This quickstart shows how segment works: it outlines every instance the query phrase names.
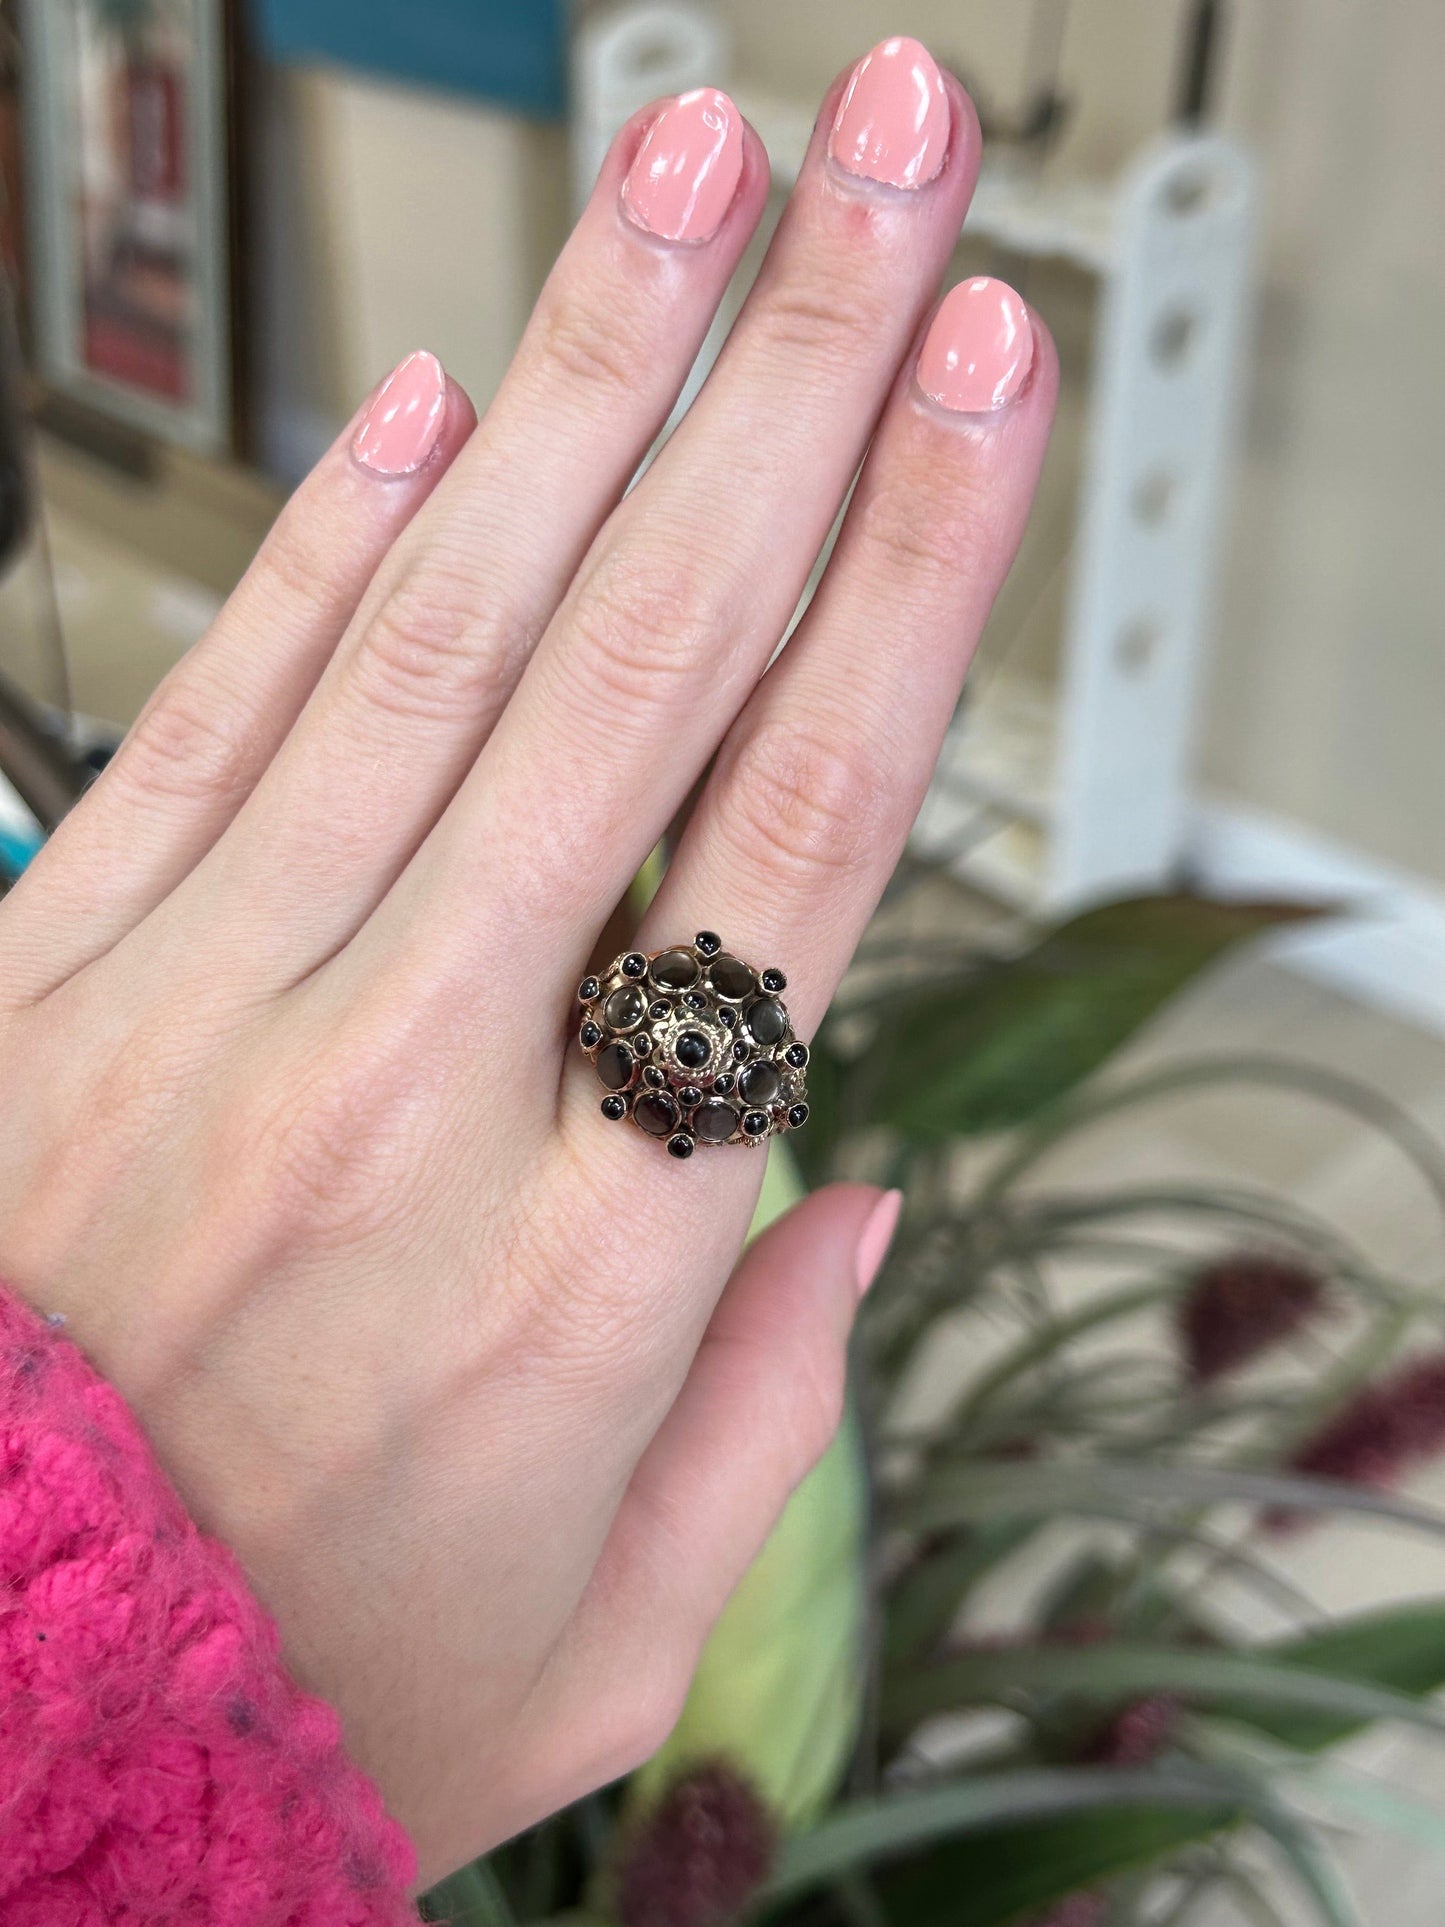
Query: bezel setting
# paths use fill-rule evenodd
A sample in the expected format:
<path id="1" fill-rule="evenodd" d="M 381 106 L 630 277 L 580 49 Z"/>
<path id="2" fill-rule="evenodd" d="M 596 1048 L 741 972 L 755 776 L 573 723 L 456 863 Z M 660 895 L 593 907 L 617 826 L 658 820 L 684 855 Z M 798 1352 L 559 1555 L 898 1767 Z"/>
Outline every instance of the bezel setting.
<path id="1" fill-rule="evenodd" d="M 583 982 L 578 1040 L 603 1083 L 602 1114 L 613 1121 L 629 1116 L 637 1130 L 663 1145 L 673 1159 L 686 1160 L 700 1146 L 755 1145 L 802 1123 L 808 1116 L 806 1089 L 807 1046 L 797 1038 L 779 994 L 787 980 L 777 967 L 758 969 L 725 949 L 717 934 L 703 930 L 688 944 L 672 944 L 651 953 L 628 951 Z M 607 1020 L 606 1005 L 622 989 L 633 994 L 614 1003 L 613 1017 L 642 1010 L 624 1027 Z M 756 1036 L 749 1021 L 761 1009 L 760 1029 L 777 1035 Z"/>

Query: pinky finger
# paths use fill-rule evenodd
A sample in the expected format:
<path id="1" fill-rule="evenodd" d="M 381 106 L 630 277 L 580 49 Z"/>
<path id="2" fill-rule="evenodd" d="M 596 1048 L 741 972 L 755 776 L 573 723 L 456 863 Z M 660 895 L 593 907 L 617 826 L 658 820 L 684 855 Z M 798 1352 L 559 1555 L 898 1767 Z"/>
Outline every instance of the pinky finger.
<path id="1" fill-rule="evenodd" d="M 857 1304 L 887 1248 L 901 1199 L 865 1185 L 841 1183 L 814 1193 L 759 1237 L 744 1256 L 720 1301 L 683 1389 L 633 1475 L 590 1586 L 535 1704 L 545 1734 L 553 1707 L 575 1724 L 578 1703 L 593 1710 L 584 1723 L 604 1757 L 573 1762 L 592 1785 L 631 1769 L 658 1748 L 676 1720 L 706 1634 L 775 1526 L 791 1493 L 827 1450 L 843 1412 L 848 1341 Z"/>
<path id="2" fill-rule="evenodd" d="M 476 425 L 471 401 L 430 355 L 416 354 L 395 369 L 285 507 L 247 573 L 205 636 L 163 680 L 102 776 L 62 823 L 6 902 L 0 925 L 0 985 L 12 1005 L 36 1001 L 111 948 L 167 896 L 217 841 L 278 750 L 333 652 L 382 558 L 430 494 Z"/>

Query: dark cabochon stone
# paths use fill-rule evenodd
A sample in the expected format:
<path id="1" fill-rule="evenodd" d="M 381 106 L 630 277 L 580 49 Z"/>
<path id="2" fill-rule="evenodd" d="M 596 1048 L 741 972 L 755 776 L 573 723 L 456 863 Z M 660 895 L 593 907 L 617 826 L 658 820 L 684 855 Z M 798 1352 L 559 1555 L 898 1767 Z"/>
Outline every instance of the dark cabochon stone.
<path id="1" fill-rule="evenodd" d="M 633 1106 L 633 1118 L 643 1131 L 658 1138 L 667 1137 L 676 1129 L 680 1115 L 678 1107 L 671 1097 L 659 1092 L 647 1092 L 636 1100 Z"/>
<path id="2" fill-rule="evenodd" d="M 741 1073 L 738 1084 L 739 1094 L 747 1104 L 761 1106 L 771 1103 L 778 1094 L 781 1087 L 781 1079 L 776 1067 L 768 1062 L 760 1062 L 750 1066 Z"/>
<path id="3" fill-rule="evenodd" d="M 679 1065 L 688 1070 L 697 1070 L 709 1062 L 712 1054 L 712 1047 L 707 1037 L 699 1031 L 687 1030 L 679 1035 L 674 1046 L 674 1055 Z"/>
<path id="4" fill-rule="evenodd" d="M 753 973 L 737 958 L 722 954 L 714 960 L 709 969 L 709 982 L 718 995 L 731 1001 L 738 1001 L 750 995 L 756 987 Z"/>
<path id="5" fill-rule="evenodd" d="M 610 1090 L 621 1090 L 627 1086 L 633 1074 L 634 1060 L 630 1051 L 622 1043 L 613 1043 L 601 1051 L 596 1060 L 597 1075 L 604 1086 Z"/>
<path id="6" fill-rule="evenodd" d="M 635 985 L 629 984 L 614 990 L 607 998 L 603 1006 L 603 1016 L 608 1026 L 615 1031 L 627 1030 L 639 1023 L 647 1010 L 647 1001 L 642 991 Z"/>
<path id="7" fill-rule="evenodd" d="M 787 1019 L 785 1009 L 773 999 L 760 999 L 751 1005 L 746 1013 L 747 1025 L 754 1038 L 762 1045 L 771 1046 L 781 1041 L 787 1030 Z"/>
<path id="8" fill-rule="evenodd" d="M 668 989 L 683 990 L 690 989 L 699 977 L 699 965 L 691 953 L 680 948 L 659 953 L 650 966 L 653 982 Z"/>
<path id="9" fill-rule="evenodd" d="M 708 1100 L 698 1106 L 693 1114 L 692 1127 L 697 1138 L 714 1143 L 726 1142 L 736 1131 L 738 1123 L 738 1113 L 732 1105 L 718 1100 Z"/>

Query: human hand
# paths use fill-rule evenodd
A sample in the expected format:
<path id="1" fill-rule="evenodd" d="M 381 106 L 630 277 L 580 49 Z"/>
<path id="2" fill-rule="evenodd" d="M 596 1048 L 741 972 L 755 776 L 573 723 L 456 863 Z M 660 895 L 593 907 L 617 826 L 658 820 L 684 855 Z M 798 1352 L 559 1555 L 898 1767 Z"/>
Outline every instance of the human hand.
<path id="1" fill-rule="evenodd" d="M 643 1758 L 667 1732 L 711 1620 L 836 1422 L 861 1263 L 878 1243 L 877 1192 L 854 1184 L 818 1192 L 739 1259 L 764 1160 L 732 1149 L 675 1162 L 639 1132 L 599 1117 L 597 1082 L 572 1041 L 578 981 L 625 887 L 705 769 L 708 778 L 636 945 L 647 950 L 712 927 L 744 958 L 785 967 L 798 1032 L 816 1027 L 908 834 L 979 631 L 1022 532 L 1057 385 L 1049 338 L 999 283 L 967 283 L 920 332 L 976 177 L 978 125 L 966 95 L 912 42 L 888 42 L 829 92 L 800 180 L 746 309 L 698 400 L 637 488 L 622 493 L 678 393 L 767 193 L 763 148 L 724 96 L 694 95 L 647 110 L 622 132 L 485 419 L 425 356 L 411 359 L 299 491 L 211 632 L 166 680 L 117 756 L 0 909 L 0 1273 L 70 1330 L 134 1406 L 196 1516 L 241 1555 L 301 1680 L 340 1708 L 351 1748 L 416 1839 L 426 1880 Z M 767 666 L 865 449 L 868 455 L 822 586 L 783 654 Z"/>

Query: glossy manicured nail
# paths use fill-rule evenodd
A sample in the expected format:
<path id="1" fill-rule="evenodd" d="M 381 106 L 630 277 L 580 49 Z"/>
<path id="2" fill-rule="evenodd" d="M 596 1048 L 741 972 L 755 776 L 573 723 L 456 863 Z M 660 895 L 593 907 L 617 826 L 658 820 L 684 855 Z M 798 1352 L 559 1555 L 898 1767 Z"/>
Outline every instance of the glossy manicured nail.
<path id="1" fill-rule="evenodd" d="M 903 1200 L 902 1191 L 896 1189 L 886 1192 L 877 1202 L 864 1225 L 856 1250 L 856 1279 L 858 1295 L 862 1297 L 871 1286 L 888 1252 L 897 1224 Z"/>
<path id="2" fill-rule="evenodd" d="M 426 463 L 436 446 L 442 428 L 446 404 L 446 375 L 434 355 L 420 350 L 404 359 L 382 385 L 353 439 L 352 452 L 357 463 L 386 478 L 397 478 L 412 475 Z"/>
<path id="3" fill-rule="evenodd" d="M 951 114 L 942 74 L 928 51 L 915 38 L 894 37 L 880 43 L 856 65 L 835 116 L 829 147 L 832 160 L 856 175 L 897 187 L 914 189 L 933 179 L 943 165 L 951 130 Z"/>
<path id="4" fill-rule="evenodd" d="M 650 233 L 670 241 L 704 241 L 716 232 L 733 200 L 743 168 L 742 118 L 727 94 L 706 87 L 683 94 L 664 107 L 653 122 L 629 170 L 622 189 L 622 204 L 632 220 Z"/>
<path id="5" fill-rule="evenodd" d="M 985 413 L 1002 407 L 1019 392 L 1031 368 L 1034 348 L 1031 323 L 1025 303 L 1007 284 L 990 277 L 976 277 L 957 284 L 949 291 L 932 322 L 919 355 L 917 377 L 920 387 L 943 407 L 960 412 Z"/>

